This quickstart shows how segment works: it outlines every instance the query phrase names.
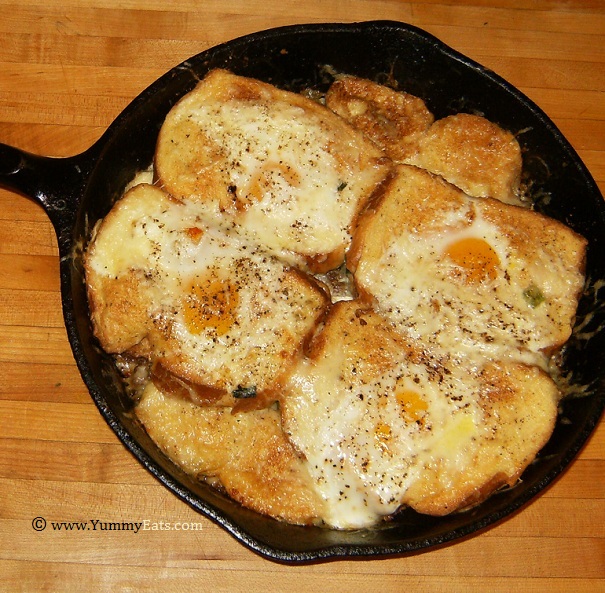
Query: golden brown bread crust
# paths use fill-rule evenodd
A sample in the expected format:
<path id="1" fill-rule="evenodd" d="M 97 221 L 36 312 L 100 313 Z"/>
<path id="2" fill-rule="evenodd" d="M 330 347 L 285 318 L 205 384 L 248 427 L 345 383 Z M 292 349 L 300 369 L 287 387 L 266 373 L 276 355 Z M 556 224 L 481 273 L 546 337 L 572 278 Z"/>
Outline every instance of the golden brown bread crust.
<path id="1" fill-rule="evenodd" d="M 483 411 L 483 436 L 477 446 L 473 447 L 468 465 L 462 470 L 448 465 L 445 459 L 436 458 L 422 467 L 417 480 L 406 493 L 405 504 L 419 512 L 434 515 L 443 515 L 472 506 L 481 502 L 503 486 L 514 486 L 527 466 L 534 461 L 539 452 L 551 436 L 556 421 L 559 392 L 553 381 L 540 368 L 519 364 L 488 363 L 482 370 L 479 377 L 482 385 L 479 402 Z"/>
<path id="2" fill-rule="evenodd" d="M 415 316 L 429 321 L 434 318 L 450 324 L 450 331 L 460 331 L 486 349 L 502 343 L 514 353 L 517 349 L 535 352 L 549 352 L 561 346 L 569 338 L 583 281 L 586 241 L 562 223 L 533 211 L 491 199 L 473 199 L 432 173 L 401 164 L 380 198 L 361 217 L 346 263 L 354 273 L 358 292 L 374 299 L 384 308 L 391 308 L 394 316 L 411 321 L 411 302 L 416 303 Z M 454 265 L 446 250 L 453 243 L 472 236 L 494 252 L 493 278 L 477 277 L 470 283 L 463 267 Z M 483 262 L 479 261 L 476 271 L 478 276 Z"/>
<path id="3" fill-rule="evenodd" d="M 405 92 L 399 92 L 369 80 L 351 76 L 345 76 L 332 84 L 326 95 L 326 106 L 360 130 L 396 162 L 405 162 L 417 153 L 419 140 L 435 119 L 421 99 Z"/>
<path id="4" fill-rule="evenodd" d="M 480 116 L 470 114 L 460 113 L 435 121 L 418 142 L 418 150 L 406 162 L 440 175 L 469 195 L 476 197 L 491 197 L 512 204 L 521 204 L 520 189 L 520 180 L 522 168 L 522 159 L 520 147 L 514 135 Z"/>
<path id="5" fill-rule="evenodd" d="M 326 96 L 326 105 L 365 134 L 395 162 L 412 164 L 441 176 L 471 196 L 495 198 L 507 203 L 522 205 L 520 183 L 522 167 L 521 149 L 515 137 L 509 132 L 479 115 L 461 113 L 435 120 L 422 99 L 368 80 L 346 75 L 332 84 Z"/>
<path id="6" fill-rule="evenodd" d="M 160 189 L 147 185 L 139 185 L 130 190 L 103 221 L 87 250 L 84 262 L 94 333 L 106 351 L 148 358 L 160 382 L 166 390 L 189 395 L 194 401 L 233 406 L 244 396 L 258 407 L 275 400 L 279 385 L 329 304 L 328 296 L 320 285 L 307 275 L 282 263 L 237 235 L 207 224 L 183 204 L 175 202 Z"/>
<path id="7" fill-rule="evenodd" d="M 202 478 L 217 478 L 228 495 L 245 506 L 260 513 L 295 524 L 315 523 L 322 514 L 322 503 L 312 487 L 305 465 L 294 451 L 281 430 L 279 412 L 273 409 L 258 410 L 242 414 L 232 414 L 230 409 L 223 407 L 200 407 L 177 398 L 166 396 L 150 382 L 136 408 L 136 413 L 148 433 L 164 453 L 187 473 Z"/>
<path id="8" fill-rule="evenodd" d="M 568 338 L 582 281 L 585 241 L 563 225 L 530 211 L 496 201 L 516 201 L 521 159 L 513 136 L 481 118 L 463 114 L 435 122 L 421 99 L 358 78 L 344 77 L 329 89 L 326 107 L 260 82 L 216 70 L 171 111 L 159 135 L 154 179 L 163 189 L 145 184 L 132 188 L 101 224 L 84 258 L 94 331 L 106 351 L 146 359 L 151 379 L 135 411 L 162 451 L 188 473 L 219 484 L 234 499 L 262 514 L 301 525 L 320 521 L 341 528 L 363 527 L 407 504 L 423 514 L 442 515 L 478 503 L 502 485 L 513 485 L 551 435 L 559 392 L 549 377 L 536 366 Z M 348 248 L 347 265 L 355 275 L 355 289 L 331 307 L 321 283 L 291 265 L 320 274 L 341 266 Z M 104 263 L 98 243 L 111 243 L 125 241 Z M 211 263 L 191 275 L 191 262 L 208 257 Z M 391 160 L 416 163 L 436 174 L 407 165 L 392 166 Z M 501 284 L 518 289 L 515 297 L 500 292 Z M 195 217 L 178 209 L 193 206 Z M 545 316 L 532 326 L 536 311 Z M 253 116 L 239 121 L 239 110 Z M 474 200 L 460 189 L 486 199 Z M 326 224 L 334 214 L 339 224 Z"/>
<path id="9" fill-rule="evenodd" d="M 219 69 L 211 72 L 169 112 L 159 134 L 155 158 L 156 182 L 179 200 L 195 200 L 205 204 L 211 212 L 240 226 L 273 253 L 313 272 L 324 272 L 341 264 L 349 244 L 351 229 L 357 215 L 371 194 L 389 172 L 390 164 L 385 155 L 359 132 L 324 106 L 301 95 L 281 90 L 260 81 L 238 76 Z"/>
<path id="10" fill-rule="evenodd" d="M 105 351 L 112 354 L 122 353 L 138 346 L 140 350 L 145 350 L 147 346 L 144 342 L 148 332 L 149 316 L 147 304 L 153 297 L 153 288 L 149 285 L 141 271 L 131 270 L 119 278 L 98 276 L 88 271 L 87 278 L 88 299 L 91 317 L 95 334 Z"/>
<path id="11" fill-rule="evenodd" d="M 402 333 L 386 319 L 359 301 L 339 302 L 332 309 L 321 332 L 313 340 L 306 360 L 294 372 L 281 401 L 284 428 L 294 443 L 306 457 L 318 488 L 327 498 L 327 513 L 331 520 L 348 521 L 336 511 L 334 492 L 355 492 L 358 484 L 370 484 L 385 493 L 381 502 L 368 494 L 349 511 L 351 520 L 370 509 L 380 515 L 388 515 L 402 505 L 408 505 L 423 513 L 435 515 L 447 514 L 482 500 L 502 485 L 512 485 L 550 437 L 557 413 L 558 389 L 551 379 L 537 367 L 503 361 L 467 360 L 453 352 L 432 348 Z M 320 447 L 329 433 L 332 444 L 335 466 L 321 464 L 322 456 L 328 454 Z M 394 475 L 389 472 L 393 464 L 401 468 Z M 343 423 L 339 420 L 343 414 L 349 417 Z"/>
<path id="12" fill-rule="evenodd" d="M 420 229 L 440 219 L 444 212 L 444 202 L 456 207 L 464 203 L 465 198 L 458 189 L 438 177 L 414 167 L 402 165 L 395 168 L 393 175 L 376 195 L 359 218 L 353 242 L 347 256 L 346 265 L 355 275 L 361 256 L 377 262 L 386 249 L 394 231 L 399 234 L 416 233 Z M 398 232 L 399 224 L 404 226 Z M 384 227 L 384 232 L 377 232 Z"/>

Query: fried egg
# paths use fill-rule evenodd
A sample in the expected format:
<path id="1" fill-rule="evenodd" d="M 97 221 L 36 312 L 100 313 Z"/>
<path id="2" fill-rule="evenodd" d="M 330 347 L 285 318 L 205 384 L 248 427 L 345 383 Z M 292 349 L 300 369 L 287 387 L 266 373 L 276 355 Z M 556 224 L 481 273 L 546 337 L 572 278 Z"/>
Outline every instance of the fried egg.
<path id="1" fill-rule="evenodd" d="M 324 328 L 311 345 L 309 357 L 300 363 L 290 378 L 281 401 L 284 430 L 305 459 L 316 488 L 326 504 L 325 521 L 330 526 L 347 529 L 367 527 L 396 512 L 401 506 L 410 506 L 427 514 L 442 515 L 478 502 L 504 484 L 513 484 L 549 437 L 556 417 L 558 390 L 548 376 L 537 368 L 515 363 L 479 363 L 426 345 L 398 332 L 393 324 L 358 301 L 338 302 L 331 310 Z"/>
<path id="2" fill-rule="evenodd" d="M 156 150 L 155 165 L 158 182 L 167 192 L 179 199 L 196 200 L 205 205 L 219 220 L 227 218 L 249 233 L 253 240 L 278 256 L 315 272 L 324 272 L 341 264 L 350 242 L 353 223 L 371 194 L 389 172 L 390 164 L 381 151 L 345 121 L 315 101 L 255 80 L 237 76 L 223 70 L 213 70 L 170 111 L 161 129 Z"/>
<path id="3" fill-rule="evenodd" d="M 287 522 L 353 529 L 372 526 L 406 506 L 431 515 L 442 515 L 473 506 L 503 486 L 513 486 L 552 434 L 560 393 L 547 371 L 551 354 L 568 340 L 582 286 L 586 241 L 561 223 L 508 202 L 517 200 L 520 154 L 513 135 L 476 116 L 462 114 L 435 122 L 421 99 L 360 79 L 345 76 L 331 87 L 325 105 L 258 81 L 214 69 L 169 112 L 159 135 L 153 167 L 137 176 L 104 220 L 95 227 L 84 261 L 92 324 L 102 349 L 118 356 L 124 369 L 144 369 L 146 386 L 137 394 L 135 412 L 153 441 L 183 471 L 208 481 L 248 508 Z"/>
<path id="4" fill-rule="evenodd" d="M 358 290 L 376 303 L 377 308 L 416 339 L 439 343 L 443 347 L 496 360 L 508 358 L 534 364 L 546 364 L 545 354 L 564 343 L 570 336 L 578 298 L 583 286 L 585 240 L 560 223 L 529 210 L 488 199 L 474 199 L 437 177 L 414 167 L 401 165 L 378 206 L 361 222 L 348 262 L 354 272 Z"/>
<path id="5" fill-rule="evenodd" d="M 170 375 L 178 377 L 177 386 L 185 389 L 202 385 L 201 396 L 232 405 L 234 400 L 259 398 L 274 391 L 327 306 L 329 297 L 312 279 L 277 260 L 261 248 L 228 229 L 205 223 L 200 204 L 176 202 L 155 186 L 143 184 L 132 188 L 116 205 L 98 228 L 85 257 L 86 274 L 94 328 L 103 348 L 110 353 L 127 352 L 150 359 L 162 385 L 176 385 Z"/>

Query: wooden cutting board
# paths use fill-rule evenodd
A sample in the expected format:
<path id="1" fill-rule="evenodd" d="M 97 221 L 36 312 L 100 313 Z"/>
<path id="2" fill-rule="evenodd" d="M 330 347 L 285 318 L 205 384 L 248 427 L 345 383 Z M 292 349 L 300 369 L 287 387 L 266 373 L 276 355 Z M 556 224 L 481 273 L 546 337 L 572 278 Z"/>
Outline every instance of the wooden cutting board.
<path id="1" fill-rule="evenodd" d="M 0 509 L 0 591 L 139 591 L 348 592 L 431 591 L 453 593 L 529 591 L 568 592 L 605 592 L 605 427 L 602 423 L 569 471 L 526 509 L 497 526 L 464 541 L 410 557 L 286 566 L 260 558 L 181 502 L 155 481 L 118 442 L 93 405 L 73 361 L 62 320 L 56 238 L 43 210 L 21 197 L 0 189 Z M 601 0 L 499 0 L 435 1 L 359 0 L 201 1 L 187 0 L 46 0 L 42 2 L 0 0 L 0 142 L 45 155 L 69 156 L 89 147 L 136 94 L 173 66 L 215 44 L 265 28 L 295 23 L 395 19 L 419 26 L 509 80 L 542 107 L 568 137 L 605 193 L 605 3 Z M 147 521 L 148 530 L 116 531 L 111 524 Z M 74 521 L 71 530 L 51 528 Z M 37 532 L 44 518 L 47 528 Z"/>

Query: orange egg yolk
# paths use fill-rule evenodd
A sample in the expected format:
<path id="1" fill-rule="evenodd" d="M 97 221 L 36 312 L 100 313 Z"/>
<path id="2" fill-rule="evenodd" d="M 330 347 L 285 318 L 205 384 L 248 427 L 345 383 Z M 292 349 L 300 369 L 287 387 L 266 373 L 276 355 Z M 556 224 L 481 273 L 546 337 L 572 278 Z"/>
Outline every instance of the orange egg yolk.
<path id="1" fill-rule="evenodd" d="M 467 283 L 478 283 L 487 280 L 494 280 L 497 275 L 497 270 L 500 263 L 499 257 L 495 251 L 485 240 L 471 237 L 459 240 L 449 245 L 445 251 L 445 256 L 458 267 Z"/>
<path id="2" fill-rule="evenodd" d="M 300 176 L 294 168 L 283 162 L 267 162 L 255 176 L 251 179 L 247 194 L 250 200 L 257 202 L 261 201 L 266 193 L 272 191 L 280 179 L 291 187 L 299 187 L 301 181 Z"/>
<path id="3" fill-rule="evenodd" d="M 376 426 L 374 435 L 375 437 L 377 447 L 384 453 L 389 453 L 389 443 L 391 439 L 391 429 L 389 425 L 381 422 Z"/>
<path id="4" fill-rule="evenodd" d="M 411 422 L 421 421 L 428 409 L 428 404 L 419 394 L 411 390 L 402 390 L 396 392 L 396 398 L 401 407 L 402 415 L 406 421 Z"/>
<path id="5" fill-rule="evenodd" d="M 211 278 L 204 282 L 196 281 L 190 287 L 189 294 L 184 303 L 184 316 L 187 327 L 192 334 L 199 334 L 209 329 L 213 329 L 220 336 L 225 335 L 231 328 L 236 320 L 236 312 L 239 300 L 236 288 L 230 283 Z"/>

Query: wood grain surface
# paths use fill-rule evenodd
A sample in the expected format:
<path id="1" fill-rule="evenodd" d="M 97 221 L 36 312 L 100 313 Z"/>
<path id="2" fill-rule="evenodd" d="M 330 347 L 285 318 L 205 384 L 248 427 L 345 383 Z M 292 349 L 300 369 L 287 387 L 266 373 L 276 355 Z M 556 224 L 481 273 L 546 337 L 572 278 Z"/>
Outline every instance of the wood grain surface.
<path id="1" fill-rule="evenodd" d="M 501 524 L 464 541 L 413 556 L 366 561 L 336 561 L 303 566 L 282 565 L 257 556 L 170 494 L 121 446 L 92 403 L 75 366 L 62 320 L 56 238 L 43 209 L 21 197 L 0 189 L 0 591 L 119 591 L 366 592 L 414 591 L 461 592 L 605 592 L 605 427 L 603 421 L 570 469 L 527 508 Z M 508 79 L 542 107 L 568 137 L 605 193 L 605 3 L 601 0 L 441 0 L 409 2 L 394 0 L 194 0 L 23 0 L 17 3 L 0 0 L 0 142 L 45 155 L 70 156 L 89 147 L 129 102 L 160 75 L 188 57 L 233 37 L 274 26 L 307 22 L 394 19 L 417 25 Z M 151 530 L 137 533 L 95 530 L 53 531 L 51 522 L 93 521 L 106 522 L 144 521 L 187 525 L 190 530 Z M 37 532 L 31 525 L 36 516 L 47 519 L 47 529 Z"/>

